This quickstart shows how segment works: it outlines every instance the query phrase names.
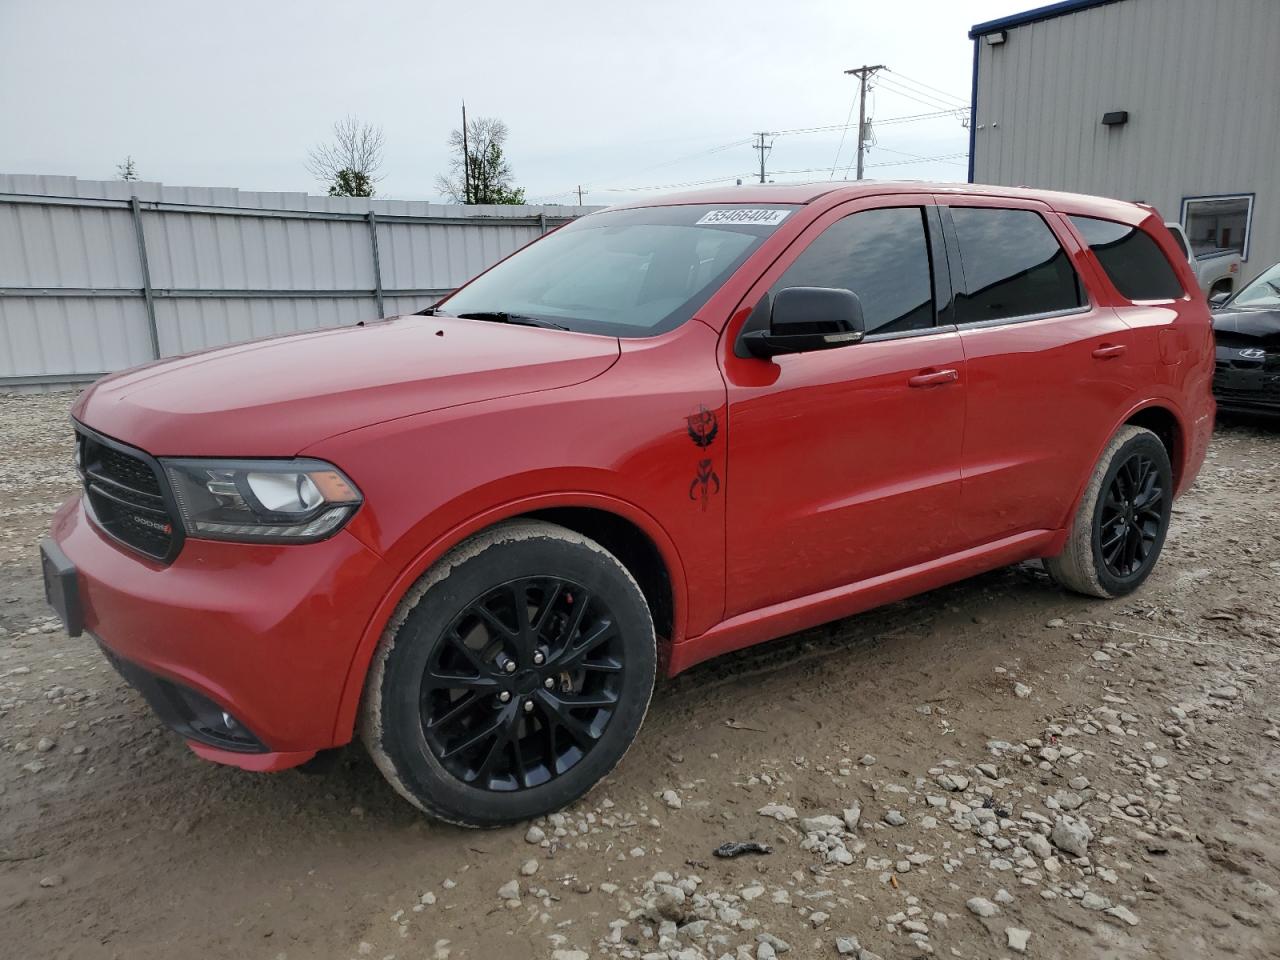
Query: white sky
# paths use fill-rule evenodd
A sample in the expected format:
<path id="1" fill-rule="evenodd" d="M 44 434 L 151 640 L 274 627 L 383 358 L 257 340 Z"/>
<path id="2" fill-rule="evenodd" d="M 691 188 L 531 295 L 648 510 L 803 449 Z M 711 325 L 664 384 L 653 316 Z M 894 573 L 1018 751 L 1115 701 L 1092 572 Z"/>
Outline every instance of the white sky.
<path id="1" fill-rule="evenodd" d="M 753 174 L 758 156 L 747 143 L 708 153 L 762 131 L 845 124 L 857 82 L 842 71 L 865 63 L 886 63 L 892 71 L 874 93 L 872 117 L 886 119 L 936 111 L 940 100 L 968 103 L 971 78 L 970 25 L 1038 5 L 1034 0 L 786 0 L 772 3 L 710 0 L 547 0 L 543 2 L 262 0 L 0 0 L 0 172 L 67 175 L 110 180 L 124 155 L 134 155 L 141 178 L 174 184 L 323 192 L 303 166 L 308 148 L 328 136 L 333 121 L 349 113 L 383 128 L 388 146 L 378 195 L 435 200 L 434 177 L 447 167 L 446 141 L 465 96 L 470 115 L 497 116 L 511 127 L 507 156 L 530 199 L 569 203 L 573 186 L 583 184 L 588 204 L 642 197 L 631 189 Z M 969 137 L 956 116 L 880 126 L 868 165 L 966 153 Z M 839 130 L 777 137 L 767 165 L 778 173 L 777 181 L 827 179 L 841 143 Z M 964 180 L 965 158 L 868 168 L 868 177 Z M 909 98 L 900 91 L 905 77 L 944 92 Z M 836 179 L 853 159 L 851 135 L 843 143 Z"/>

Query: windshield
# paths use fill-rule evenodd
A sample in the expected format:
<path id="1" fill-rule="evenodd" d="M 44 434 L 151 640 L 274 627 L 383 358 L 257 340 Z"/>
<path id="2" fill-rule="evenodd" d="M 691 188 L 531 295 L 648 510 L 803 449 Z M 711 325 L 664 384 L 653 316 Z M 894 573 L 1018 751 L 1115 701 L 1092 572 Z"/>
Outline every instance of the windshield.
<path id="1" fill-rule="evenodd" d="M 1247 285 L 1238 293 L 1231 305 L 1245 307 L 1280 308 L 1280 263 L 1277 263 Z"/>
<path id="2" fill-rule="evenodd" d="M 670 330 L 691 318 L 699 307 L 795 208 L 787 206 L 754 206 L 723 204 L 669 206 L 599 212 L 582 218 L 523 249 L 441 303 L 438 312 L 449 316 L 484 314 L 480 319 L 523 318 L 550 322 L 571 330 L 625 337 L 647 337 Z"/>

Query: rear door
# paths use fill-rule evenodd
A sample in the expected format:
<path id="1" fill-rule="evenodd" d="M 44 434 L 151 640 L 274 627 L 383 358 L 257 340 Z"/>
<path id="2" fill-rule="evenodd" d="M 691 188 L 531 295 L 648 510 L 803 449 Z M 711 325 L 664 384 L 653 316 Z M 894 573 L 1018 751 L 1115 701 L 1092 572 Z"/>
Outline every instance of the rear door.
<path id="1" fill-rule="evenodd" d="M 867 579 L 947 554 L 956 547 L 964 405 L 964 362 L 958 335 L 950 324 L 950 290 L 940 224 L 928 195 L 860 199 L 832 210 L 816 221 L 758 281 L 743 302 L 753 306 L 788 286 L 819 286 L 852 289 L 862 300 L 867 334 L 863 342 L 838 348 L 761 360 L 734 351 L 746 309 L 730 323 L 721 348 L 729 405 L 726 617 Z"/>
<path id="2" fill-rule="evenodd" d="M 1002 198 L 943 197 L 953 275 L 958 275 L 955 318 L 968 369 L 967 411 L 963 455 L 963 530 L 969 546 L 986 543 L 1027 531 L 1057 529 L 1065 523 L 1081 479 L 1132 388 L 1132 334 L 1113 308 L 1095 303 L 1081 275 L 1093 276 L 1082 247 L 1059 216 L 1042 203 Z"/>

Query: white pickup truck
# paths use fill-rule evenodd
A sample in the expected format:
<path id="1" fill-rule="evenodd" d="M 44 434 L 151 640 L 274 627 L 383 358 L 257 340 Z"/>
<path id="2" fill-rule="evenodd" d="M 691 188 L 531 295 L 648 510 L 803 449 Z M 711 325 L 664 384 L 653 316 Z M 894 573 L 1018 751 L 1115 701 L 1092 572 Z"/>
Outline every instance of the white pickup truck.
<path id="1" fill-rule="evenodd" d="M 1182 225 L 1175 222 L 1166 222 L 1166 226 L 1173 235 L 1178 244 L 1191 263 L 1201 288 L 1208 298 L 1220 297 L 1224 299 L 1235 291 L 1242 264 L 1241 255 L 1233 249 L 1211 248 L 1194 252 Z"/>

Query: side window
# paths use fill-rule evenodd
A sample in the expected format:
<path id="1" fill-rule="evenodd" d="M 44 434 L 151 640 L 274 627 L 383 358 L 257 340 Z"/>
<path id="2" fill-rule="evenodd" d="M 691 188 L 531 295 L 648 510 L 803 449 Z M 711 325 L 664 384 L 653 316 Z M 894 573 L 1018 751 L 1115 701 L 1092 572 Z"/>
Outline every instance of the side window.
<path id="1" fill-rule="evenodd" d="M 1107 220 L 1071 215 L 1070 220 L 1088 244 L 1117 290 L 1127 299 L 1133 301 L 1179 299 L 1185 294 L 1173 268 L 1152 237 L 1139 228 Z"/>
<path id="2" fill-rule="evenodd" d="M 1077 276 L 1065 252 L 1044 219 L 1034 211 L 971 207 L 952 207 L 951 214 L 958 240 L 966 287 L 956 298 L 956 320 L 958 324 L 1020 317 L 1078 308 L 1084 303 Z"/>
<path id="3" fill-rule="evenodd" d="M 866 333 L 887 333 L 923 329 L 934 326 L 934 311 L 928 240 L 922 207 L 902 207 L 862 211 L 835 222 L 808 245 L 773 287 L 771 293 L 793 286 L 837 287 L 852 290 L 861 299 Z"/>

